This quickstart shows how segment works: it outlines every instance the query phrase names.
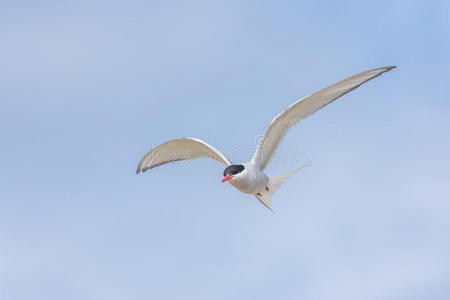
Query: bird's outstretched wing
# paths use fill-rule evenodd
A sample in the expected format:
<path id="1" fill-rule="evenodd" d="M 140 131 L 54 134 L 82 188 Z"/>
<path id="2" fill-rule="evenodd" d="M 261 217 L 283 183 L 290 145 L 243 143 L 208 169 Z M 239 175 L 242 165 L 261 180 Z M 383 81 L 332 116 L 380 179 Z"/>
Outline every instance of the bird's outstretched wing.
<path id="1" fill-rule="evenodd" d="M 156 147 L 143 156 L 137 168 L 136 173 L 137 175 L 140 171 L 144 172 L 149 169 L 168 163 L 176 161 L 197 159 L 205 157 L 216 160 L 228 166 L 231 163 L 225 155 L 215 148 L 205 142 L 198 139 L 190 138 L 176 138 Z"/>
<path id="2" fill-rule="evenodd" d="M 338 82 L 315 93 L 297 101 L 275 117 L 270 124 L 265 134 L 263 139 L 259 141 L 258 147 L 251 161 L 258 165 L 262 170 L 265 169 L 273 154 L 276 150 L 280 142 L 290 128 L 294 125 L 345 94 L 355 89 L 364 83 L 396 67 L 394 66 L 390 66 L 369 70 L 355 75 Z"/>

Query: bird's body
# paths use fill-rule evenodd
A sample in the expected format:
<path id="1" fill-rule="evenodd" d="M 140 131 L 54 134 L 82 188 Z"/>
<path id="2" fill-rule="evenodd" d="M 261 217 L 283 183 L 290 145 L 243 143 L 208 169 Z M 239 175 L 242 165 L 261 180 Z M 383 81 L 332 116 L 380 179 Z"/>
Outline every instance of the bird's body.
<path id="1" fill-rule="evenodd" d="M 252 194 L 254 195 L 258 193 L 263 193 L 268 185 L 269 181 L 269 177 L 256 165 L 250 161 L 251 162 L 246 162 L 241 164 L 246 168 L 239 174 L 238 180 L 232 180 L 234 179 L 229 180 L 229 183 L 242 192 L 248 194 Z"/>
<path id="2" fill-rule="evenodd" d="M 394 68 L 393 66 L 374 69 L 357 74 L 321 90 L 294 103 L 274 118 L 259 144 L 255 153 L 251 160 L 240 164 L 232 164 L 226 156 L 215 148 L 201 140 L 192 138 L 179 138 L 171 140 L 153 149 L 142 158 L 137 169 L 137 173 L 174 161 L 195 159 L 205 157 L 216 160 L 226 165 L 222 182 L 228 181 L 232 185 L 243 193 L 255 195 L 259 201 L 272 210 L 270 202 L 272 196 L 284 181 L 302 168 L 283 175 L 269 177 L 263 172 L 283 137 L 291 127 L 338 98 L 358 87 L 362 84 Z"/>

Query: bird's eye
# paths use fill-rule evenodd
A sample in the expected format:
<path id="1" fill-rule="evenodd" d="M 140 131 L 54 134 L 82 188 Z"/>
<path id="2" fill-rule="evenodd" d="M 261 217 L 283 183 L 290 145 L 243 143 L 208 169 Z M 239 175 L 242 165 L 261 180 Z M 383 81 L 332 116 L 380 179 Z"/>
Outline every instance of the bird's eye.
<path id="1" fill-rule="evenodd" d="M 233 175 L 241 173 L 244 170 L 244 166 L 242 165 L 236 165 L 234 169 L 232 170 L 233 174 Z"/>

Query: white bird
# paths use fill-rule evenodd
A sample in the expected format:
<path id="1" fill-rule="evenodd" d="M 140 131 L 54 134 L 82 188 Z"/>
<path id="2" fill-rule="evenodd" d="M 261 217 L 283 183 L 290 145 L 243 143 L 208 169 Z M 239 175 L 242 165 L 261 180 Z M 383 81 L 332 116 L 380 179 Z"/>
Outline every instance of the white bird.
<path id="1" fill-rule="evenodd" d="M 271 202 L 272 196 L 286 179 L 298 172 L 301 168 L 280 176 L 267 176 L 264 171 L 282 139 L 290 128 L 294 125 L 345 94 L 355 89 L 364 83 L 396 67 L 394 66 L 387 66 L 366 71 L 347 78 L 304 98 L 294 103 L 273 119 L 258 146 L 254 155 L 251 160 L 240 164 L 234 164 L 221 152 L 212 146 L 201 140 L 193 138 L 181 138 L 173 139 L 149 151 L 141 160 L 137 168 L 137 174 L 170 162 L 195 159 L 204 157 L 213 159 L 226 165 L 222 182 L 228 182 L 243 193 L 255 195 L 258 200 L 272 211 Z"/>

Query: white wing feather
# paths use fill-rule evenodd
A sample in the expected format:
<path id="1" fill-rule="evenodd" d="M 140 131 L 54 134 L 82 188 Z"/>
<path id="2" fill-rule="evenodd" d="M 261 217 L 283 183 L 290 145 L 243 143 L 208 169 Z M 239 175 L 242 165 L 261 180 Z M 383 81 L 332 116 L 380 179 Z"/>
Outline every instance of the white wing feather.
<path id="1" fill-rule="evenodd" d="M 228 166 L 231 163 L 227 157 L 221 152 L 205 142 L 198 139 L 190 138 L 178 138 L 169 141 L 153 149 L 143 156 L 136 170 L 137 175 L 140 171 L 144 172 L 149 169 L 168 163 L 176 161 L 197 159 L 205 157 L 213 159 Z"/>
<path id="2" fill-rule="evenodd" d="M 263 170 L 267 165 L 282 139 L 290 128 L 294 125 L 345 94 L 355 89 L 364 83 L 396 67 L 394 66 L 389 66 L 366 71 L 345 79 L 304 98 L 294 103 L 274 118 L 268 128 L 251 161 L 256 164 Z"/>

